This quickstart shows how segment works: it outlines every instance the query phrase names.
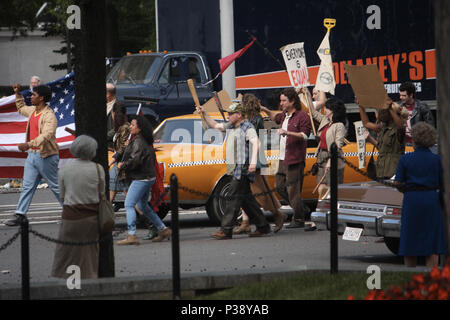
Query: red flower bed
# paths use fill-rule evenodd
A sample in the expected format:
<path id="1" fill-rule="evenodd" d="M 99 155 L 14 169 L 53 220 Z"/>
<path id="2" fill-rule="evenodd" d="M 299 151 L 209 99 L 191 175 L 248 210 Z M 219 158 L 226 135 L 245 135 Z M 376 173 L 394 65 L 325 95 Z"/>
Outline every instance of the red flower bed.
<path id="1" fill-rule="evenodd" d="M 387 291 L 379 290 L 370 290 L 364 299 L 365 300 L 450 300 L 450 257 L 446 263 L 446 264 L 442 270 L 440 270 L 436 267 L 431 270 L 429 274 L 421 274 L 413 275 L 412 280 L 409 282 L 399 286 L 391 286 Z M 354 300 L 353 295 L 349 295 L 348 300 Z"/>

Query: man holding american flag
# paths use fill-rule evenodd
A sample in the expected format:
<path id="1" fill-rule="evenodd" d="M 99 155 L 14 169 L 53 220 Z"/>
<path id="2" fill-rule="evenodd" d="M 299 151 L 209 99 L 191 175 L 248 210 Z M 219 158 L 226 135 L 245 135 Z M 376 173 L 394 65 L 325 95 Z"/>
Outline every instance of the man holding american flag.
<path id="1" fill-rule="evenodd" d="M 61 205 L 62 207 L 58 185 L 58 174 L 59 150 L 56 138 L 56 130 L 58 125 L 58 121 L 53 111 L 48 104 L 52 96 L 52 92 L 49 87 L 42 85 L 33 88 L 31 99 L 32 107 L 26 106 L 24 97 L 20 94 L 20 84 L 14 84 L 13 87 L 16 97 L 16 106 L 19 113 L 28 118 L 26 130 L 26 142 L 18 144 L 18 149 L 23 152 L 29 152 L 25 163 L 23 179 L 23 189 L 16 210 L 15 218 L 11 220 L 6 221 L 4 225 L 15 226 L 19 225 L 24 218 L 27 212 L 39 182 L 43 177 Z"/>

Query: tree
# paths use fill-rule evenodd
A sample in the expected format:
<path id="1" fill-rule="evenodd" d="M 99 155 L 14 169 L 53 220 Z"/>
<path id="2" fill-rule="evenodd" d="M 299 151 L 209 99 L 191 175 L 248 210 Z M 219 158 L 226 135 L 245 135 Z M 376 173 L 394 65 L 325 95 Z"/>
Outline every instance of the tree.
<path id="1" fill-rule="evenodd" d="M 105 30 L 106 42 L 106 57 L 119 57 L 124 55 L 128 52 L 136 52 L 142 49 L 156 50 L 155 0 L 106 0 L 106 26 Z M 68 47 L 68 35 L 66 27 L 67 14 L 66 9 L 74 2 L 70 0 L 47 0 L 47 6 L 36 19 L 36 13 L 45 1 L 11 0 L 0 2 L 0 27 L 7 27 L 13 31 L 13 39 L 19 36 L 26 36 L 29 31 L 39 28 L 46 32 L 45 36 L 59 36 L 63 38 L 61 42 L 62 47 L 53 51 L 66 56 L 68 49 L 73 50 L 72 46 Z M 53 70 L 63 70 L 68 69 L 67 62 L 50 65 Z M 71 60 L 72 64 L 76 62 Z"/>
<path id="2" fill-rule="evenodd" d="M 90 135 L 97 140 L 98 144 L 97 156 L 94 161 L 101 164 L 105 168 L 106 177 L 108 177 L 107 156 L 106 114 L 105 63 L 105 13 L 106 9 L 105 0 L 79 0 L 74 3 L 79 6 L 81 10 L 81 29 L 70 31 L 70 36 L 73 40 L 74 44 L 75 70 L 75 122 L 77 135 L 84 134 Z M 105 241 L 101 242 L 99 248 L 99 277 L 114 277 L 114 258 L 112 234 L 104 235 Z"/>

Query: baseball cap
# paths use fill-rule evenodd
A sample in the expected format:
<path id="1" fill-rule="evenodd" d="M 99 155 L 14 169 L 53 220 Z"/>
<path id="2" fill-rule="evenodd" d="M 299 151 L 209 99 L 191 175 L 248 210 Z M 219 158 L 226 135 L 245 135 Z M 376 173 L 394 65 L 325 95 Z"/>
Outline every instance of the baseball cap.
<path id="1" fill-rule="evenodd" d="M 240 113 L 244 115 L 245 115 L 245 111 L 243 105 L 239 103 L 232 103 L 229 107 L 224 109 L 226 112 L 231 113 Z"/>

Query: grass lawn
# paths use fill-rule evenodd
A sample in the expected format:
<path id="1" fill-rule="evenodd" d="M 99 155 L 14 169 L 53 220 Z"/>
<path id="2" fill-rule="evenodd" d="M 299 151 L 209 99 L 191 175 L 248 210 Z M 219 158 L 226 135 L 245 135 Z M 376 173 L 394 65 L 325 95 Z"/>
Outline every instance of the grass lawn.
<path id="1" fill-rule="evenodd" d="M 299 276 L 287 277 L 263 282 L 248 284 L 221 291 L 208 295 L 198 297 L 198 299 L 205 300 L 308 300 L 347 300 L 348 296 L 352 294 L 355 299 L 363 299 L 369 291 L 367 287 L 367 280 L 372 274 L 353 272 L 341 272 L 336 275 L 332 275 L 327 272 L 311 271 L 306 271 Z M 401 285 L 412 279 L 413 272 L 381 272 L 381 289 L 386 290 L 392 285 Z"/>

